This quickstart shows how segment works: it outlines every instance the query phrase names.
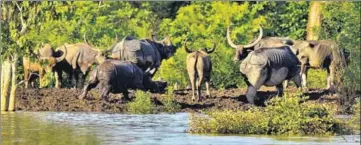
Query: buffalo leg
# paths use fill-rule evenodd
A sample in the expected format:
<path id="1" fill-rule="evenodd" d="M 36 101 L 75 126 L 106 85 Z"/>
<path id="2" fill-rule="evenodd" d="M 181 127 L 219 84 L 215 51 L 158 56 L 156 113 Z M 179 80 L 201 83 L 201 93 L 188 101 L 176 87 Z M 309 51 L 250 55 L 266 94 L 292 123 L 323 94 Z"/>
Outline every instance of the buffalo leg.
<path id="1" fill-rule="evenodd" d="M 210 83 L 208 79 L 205 83 L 206 84 L 207 94 L 208 97 L 212 97 L 211 96 L 209 89 L 209 85 Z"/>
<path id="2" fill-rule="evenodd" d="M 74 88 L 78 88 L 79 86 L 79 76 L 82 74 L 75 72 L 74 73 L 75 83 Z"/>
<path id="3" fill-rule="evenodd" d="M 335 70 L 335 66 L 333 62 L 331 62 L 328 73 L 327 82 L 327 90 L 332 91 L 334 91 L 335 87 L 334 89 L 334 77 L 336 72 Z"/>
<path id="4" fill-rule="evenodd" d="M 61 87 L 62 79 L 62 71 L 60 70 L 56 70 L 55 73 L 55 77 L 56 81 L 55 88 L 57 88 Z"/>
<path id="5" fill-rule="evenodd" d="M 257 89 L 256 88 L 252 86 L 248 86 L 247 92 L 246 95 L 247 99 L 249 103 L 254 105 L 255 103 L 254 102 L 257 91 Z"/>
<path id="6" fill-rule="evenodd" d="M 203 74 L 199 74 L 199 77 L 197 83 L 197 98 L 198 96 L 197 101 L 201 99 L 201 87 L 203 79 Z"/>
<path id="7" fill-rule="evenodd" d="M 285 80 L 283 84 L 283 88 L 286 89 L 288 87 L 289 81 L 287 80 Z"/>
<path id="8" fill-rule="evenodd" d="M 192 99 L 194 102 L 195 98 L 195 93 L 196 83 L 195 85 L 196 81 L 195 83 L 196 79 L 195 81 L 196 76 L 195 73 L 189 73 L 190 80 L 192 89 Z"/>
<path id="9" fill-rule="evenodd" d="M 24 69 L 24 77 L 25 87 L 27 90 L 28 87 L 30 75 L 29 77 L 29 71 L 26 69 Z"/>
<path id="10" fill-rule="evenodd" d="M 159 68 L 155 67 L 153 68 L 149 71 L 151 75 L 152 78 L 154 76 L 158 69 Z"/>
<path id="11" fill-rule="evenodd" d="M 40 69 L 39 72 L 39 88 L 42 88 L 43 86 L 43 80 L 44 82 L 43 78 L 44 80 L 44 75 L 45 71 L 42 69 Z"/>
<path id="12" fill-rule="evenodd" d="M 282 97 L 283 95 L 283 85 L 281 84 L 277 85 L 276 84 L 277 92 L 277 96 Z"/>

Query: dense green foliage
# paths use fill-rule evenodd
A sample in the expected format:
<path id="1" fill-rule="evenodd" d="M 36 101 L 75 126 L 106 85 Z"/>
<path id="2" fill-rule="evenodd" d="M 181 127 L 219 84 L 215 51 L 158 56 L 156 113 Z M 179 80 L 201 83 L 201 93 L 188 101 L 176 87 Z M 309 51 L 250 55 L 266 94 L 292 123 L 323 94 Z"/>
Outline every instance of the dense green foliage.
<path id="1" fill-rule="evenodd" d="M 232 110 L 212 111 L 206 112 L 206 116 L 202 116 L 193 114 L 190 121 L 190 132 L 195 133 L 211 133 L 234 134 L 261 134 L 284 135 L 330 135 L 336 133 L 346 133 L 350 131 L 345 125 L 345 124 L 334 118 L 335 112 L 332 108 L 324 104 L 314 103 L 309 102 L 303 103 L 308 98 L 300 98 L 301 95 L 297 94 L 286 94 L 285 96 L 271 99 L 268 103 L 267 107 L 263 108 L 253 108 L 246 111 L 230 111 Z"/>
<path id="2" fill-rule="evenodd" d="M 31 53 L 37 51 L 41 43 L 49 43 L 55 48 L 65 43 L 71 43 L 82 42 L 84 34 L 90 43 L 102 50 L 108 49 L 114 42 L 116 35 L 120 39 L 129 34 L 138 38 L 149 38 L 153 33 L 161 38 L 170 34 L 178 49 L 175 56 L 163 62 L 160 69 L 156 75 L 165 79 L 171 85 L 177 82 L 184 88 L 189 82 L 185 66 L 186 53 L 182 45 L 185 38 L 189 36 L 189 47 L 195 50 L 205 47 L 212 47 L 212 43 L 216 43 L 217 47 L 215 52 L 210 55 L 213 63 L 212 80 L 212 86 L 216 88 L 226 88 L 232 86 L 244 87 L 245 83 L 239 73 L 239 63 L 235 64 L 232 60 L 235 51 L 226 42 L 226 28 L 230 23 L 232 32 L 231 36 L 236 44 L 244 44 L 250 42 L 258 33 L 257 25 L 262 25 L 267 36 L 282 36 L 297 39 L 305 39 L 308 16 L 309 2 L 69 2 L 2 2 L 2 9 L 1 32 L 2 46 L 6 51 L 1 52 L 4 57 L 16 52 L 20 55 L 29 55 L 35 58 Z M 360 63 L 359 59 L 360 43 L 359 31 L 360 25 L 360 2 L 325 2 L 322 22 L 321 39 L 330 39 L 338 41 L 341 47 L 351 51 L 351 62 L 345 71 L 344 80 L 344 91 L 351 92 L 360 91 Z M 326 76 L 324 71 L 314 71 L 309 74 L 309 84 L 311 88 L 324 88 Z M 20 37 L 19 33 L 22 25 L 20 12 L 15 3 L 22 7 L 24 21 L 29 28 Z M 19 71 L 19 79 L 23 78 Z"/>
<path id="3" fill-rule="evenodd" d="M 135 100 L 127 104 L 128 106 L 127 108 L 129 113 L 136 114 L 148 114 L 155 113 L 156 111 L 156 107 L 154 103 L 153 103 L 151 99 L 151 95 L 149 92 L 137 91 L 136 90 L 135 96 L 136 96 Z"/>

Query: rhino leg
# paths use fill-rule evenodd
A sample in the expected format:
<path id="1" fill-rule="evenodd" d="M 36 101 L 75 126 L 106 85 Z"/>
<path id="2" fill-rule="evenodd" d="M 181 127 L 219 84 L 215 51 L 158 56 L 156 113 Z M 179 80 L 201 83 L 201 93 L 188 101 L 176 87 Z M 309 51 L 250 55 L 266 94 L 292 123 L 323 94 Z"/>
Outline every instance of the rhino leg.
<path id="1" fill-rule="evenodd" d="M 246 95 L 247 99 L 247 100 L 249 103 L 254 105 L 255 103 L 254 102 L 257 91 L 258 90 L 254 87 L 250 85 L 251 86 L 248 86 Z"/>
<path id="2" fill-rule="evenodd" d="M 127 89 L 124 89 L 122 92 L 124 100 L 129 100 L 130 98 L 129 97 L 129 93 Z"/>
<path id="3" fill-rule="evenodd" d="M 83 93 L 77 98 L 82 99 L 86 98 L 88 91 L 89 91 L 94 88 L 98 85 L 99 81 L 95 81 L 93 80 L 88 83 L 90 84 L 85 85 L 83 91 Z"/>
<path id="4" fill-rule="evenodd" d="M 109 85 L 105 85 L 104 87 L 103 85 L 101 96 L 106 102 L 109 102 L 108 96 L 110 91 L 110 86 Z"/>
<path id="5" fill-rule="evenodd" d="M 282 97 L 283 95 L 283 85 L 281 84 L 277 85 L 276 84 L 277 92 L 277 96 Z"/>

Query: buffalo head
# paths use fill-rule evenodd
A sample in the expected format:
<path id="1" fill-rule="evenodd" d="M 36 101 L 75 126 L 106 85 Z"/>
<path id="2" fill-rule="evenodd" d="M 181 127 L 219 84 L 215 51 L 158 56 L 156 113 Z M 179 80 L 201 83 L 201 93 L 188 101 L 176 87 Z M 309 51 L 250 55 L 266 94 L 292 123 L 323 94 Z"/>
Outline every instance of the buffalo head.
<path id="1" fill-rule="evenodd" d="M 206 48 L 206 47 L 199 50 L 200 51 L 204 52 L 205 53 L 209 54 L 215 51 L 216 46 L 216 42 L 215 44 L 214 42 L 213 47 L 214 48 L 210 49 Z M 184 42 L 184 47 L 187 53 L 192 53 L 194 52 L 187 47 L 187 42 L 188 38 L 186 38 Z"/>
<path id="2" fill-rule="evenodd" d="M 238 61 L 244 57 L 245 57 L 243 53 L 246 52 L 247 52 L 253 47 L 260 42 L 261 38 L 262 40 L 263 32 L 262 27 L 259 27 L 259 29 L 260 33 L 258 37 L 253 43 L 245 45 L 237 45 L 232 42 L 230 35 L 230 29 L 228 25 L 227 30 L 227 41 L 230 46 L 236 49 L 236 52 L 233 60 L 236 61 Z"/>
<path id="3" fill-rule="evenodd" d="M 163 49 L 163 56 L 165 59 L 169 58 L 174 55 L 175 51 L 176 53 L 176 48 L 173 44 L 171 40 L 171 37 L 169 36 L 165 37 L 163 40 L 159 41 L 157 40 L 155 35 L 152 35 L 152 40 L 157 43 L 161 45 L 160 47 L 164 48 Z"/>
<path id="4" fill-rule="evenodd" d="M 64 60 L 65 57 L 67 52 L 66 47 L 64 44 L 64 49 L 59 50 L 55 51 L 53 49 L 50 44 L 45 44 L 39 49 L 38 53 L 39 57 L 39 60 L 44 61 L 48 61 L 50 67 L 54 67 L 56 63 L 60 62 L 60 61 Z"/>

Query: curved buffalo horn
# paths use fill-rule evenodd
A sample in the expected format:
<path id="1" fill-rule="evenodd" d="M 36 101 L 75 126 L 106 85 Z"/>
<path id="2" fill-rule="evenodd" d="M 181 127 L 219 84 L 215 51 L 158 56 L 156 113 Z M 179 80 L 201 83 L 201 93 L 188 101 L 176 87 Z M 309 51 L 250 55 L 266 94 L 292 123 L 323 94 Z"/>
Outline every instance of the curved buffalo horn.
<path id="1" fill-rule="evenodd" d="M 260 39 L 261 40 L 263 36 L 263 30 L 261 26 L 259 26 L 259 29 L 260 33 L 258 37 L 253 43 L 246 45 L 244 45 L 244 48 L 249 48 L 254 46 L 259 43 Z"/>
<path id="2" fill-rule="evenodd" d="M 65 43 L 64 45 L 64 51 L 62 55 L 58 58 L 56 58 L 56 61 L 57 63 L 63 60 L 64 60 L 65 56 L 66 58 L 67 53 L 67 49 Z"/>
<path id="3" fill-rule="evenodd" d="M 230 29 L 229 31 L 230 27 L 228 24 L 227 31 L 227 41 L 230 46 L 234 48 L 238 48 L 239 46 L 233 43 L 230 36 Z"/>
<path id="4" fill-rule="evenodd" d="M 213 47 L 211 50 L 208 50 L 206 47 L 206 52 L 209 54 L 215 51 L 216 46 L 216 42 L 215 44 L 214 42 Z"/>
<path id="5" fill-rule="evenodd" d="M 187 43 L 188 38 L 186 38 L 184 42 L 184 47 L 187 53 L 192 53 L 193 51 L 192 52 L 189 48 L 188 50 Z"/>
<path id="6" fill-rule="evenodd" d="M 84 42 L 88 44 L 87 40 L 86 39 L 86 31 L 83 36 Z"/>

